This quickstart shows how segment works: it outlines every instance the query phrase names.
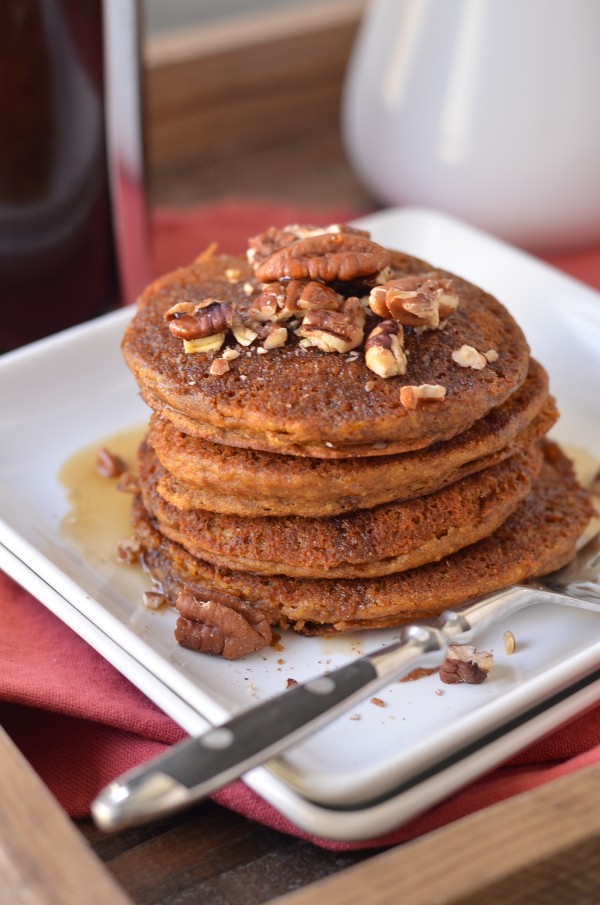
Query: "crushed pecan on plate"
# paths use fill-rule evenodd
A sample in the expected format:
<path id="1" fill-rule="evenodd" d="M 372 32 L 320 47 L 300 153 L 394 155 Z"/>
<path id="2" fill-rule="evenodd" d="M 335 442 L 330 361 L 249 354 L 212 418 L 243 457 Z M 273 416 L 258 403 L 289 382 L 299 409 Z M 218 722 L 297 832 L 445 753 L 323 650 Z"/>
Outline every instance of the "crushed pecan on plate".
<path id="1" fill-rule="evenodd" d="M 446 684 L 481 684 L 487 677 L 493 665 L 493 655 L 486 651 L 477 651 L 472 645 L 450 645 L 446 658 L 439 671 L 440 680 Z"/>

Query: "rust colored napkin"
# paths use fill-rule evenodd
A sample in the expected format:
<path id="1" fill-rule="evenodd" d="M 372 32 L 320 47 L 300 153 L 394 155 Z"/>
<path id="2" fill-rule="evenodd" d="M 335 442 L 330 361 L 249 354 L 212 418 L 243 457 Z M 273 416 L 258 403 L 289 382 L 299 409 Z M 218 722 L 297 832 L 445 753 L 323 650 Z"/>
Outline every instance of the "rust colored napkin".
<path id="1" fill-rule="evenodd" d="M 59 619 L 5 575 L 0 572 L 0 721 L 68 813 L 77 818 L 88 814 L 90 802 L 103 786 L 126 770 L 157 755 L 184 737 L 184 732 Z M 245 816 L 330 849 L 350 849 L 387 846 L 416 837 L 477 810 L 600 760 L 600 705 L 524 751 L 510 761 L 407 824 L 381 838 L 361 843 L 338 843 L 315 838 L 298 829 L 239 780 L 214 795 L 216 801 Z M 156 275 L 188 262 L 214 239 L 223 251 L 242 252 L 246 237 L 272 224 L 281 225 L 290 222 L 331 222 L 357 215 L 356 210 L 320 210 L 263 202 L 239 204 L 233 201 L 201 209 L 157 212 L 154 225 Z M 600 247 L 549 260 L 600 289 Z"/>

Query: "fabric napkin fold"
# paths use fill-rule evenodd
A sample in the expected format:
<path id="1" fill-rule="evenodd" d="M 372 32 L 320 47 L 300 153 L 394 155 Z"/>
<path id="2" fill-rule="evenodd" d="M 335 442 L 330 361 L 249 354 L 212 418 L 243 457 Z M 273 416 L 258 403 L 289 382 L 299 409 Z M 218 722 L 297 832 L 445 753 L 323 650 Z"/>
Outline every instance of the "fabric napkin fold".
<path id="1" fill-rule="evenodd" d="M 179 727 L 94 650 L 32 596 L 0 572 L 0 721 L 64 808 L 73 818 L 88 815 L 91 800 L 107 783 L 126 770 L 156 756 L 186 735 Z M 330 849 L 353 849 L 393 845 L 421 835 L 467 814 L 600 760 L 600 705 L 520 753 L 509 761 L 407 824 L 378 839 L 348 844 L 315 838 L 296 827 L 240 781 L 236 781 L 213 796 L 216 801 L 249 818 Z M 241 203 L 231 200 L 202 208 L 158 211 L 154 218 L 155 275 L 187 263 L 212 241 L 217 241 L 221 251 L 243 252 L 246 237 L 273 224 L 342 221 L 360 213 L 346 209 L 317 209 L 262 201 Z M 545 258 L 600 289 L 600 248 Z"/>

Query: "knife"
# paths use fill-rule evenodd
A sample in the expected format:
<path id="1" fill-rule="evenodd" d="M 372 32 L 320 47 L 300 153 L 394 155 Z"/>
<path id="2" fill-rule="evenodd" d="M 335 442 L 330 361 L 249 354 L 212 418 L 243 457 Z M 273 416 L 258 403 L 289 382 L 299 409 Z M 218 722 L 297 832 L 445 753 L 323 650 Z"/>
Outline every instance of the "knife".
<path id="1" fill-rule="evenodd" d="M 511 587 L 475 599 L 464 607 L 443 612 L 435 623 L 417 622 L 403 626 L 398 641 L 359 658 L 340 668 L 297 685 L 200 735 L 173 746 L 167 753 L 146 764 L 127 772 L 107 786 L 92 803 L 91 811 L 98 828 L 107 831 L 118 830 L 172 813 L 196 802 L 255 767 L 274 757 L 384 686 L 417 668 L 435 668 L 443 664 L 450 643 L 468 643 L 476 633 L 494 622 L 542 599 L 572 606 L 597 609 L 600 604 L 572 596 L 561 587 L 551 590 L 538 583 Z"/>

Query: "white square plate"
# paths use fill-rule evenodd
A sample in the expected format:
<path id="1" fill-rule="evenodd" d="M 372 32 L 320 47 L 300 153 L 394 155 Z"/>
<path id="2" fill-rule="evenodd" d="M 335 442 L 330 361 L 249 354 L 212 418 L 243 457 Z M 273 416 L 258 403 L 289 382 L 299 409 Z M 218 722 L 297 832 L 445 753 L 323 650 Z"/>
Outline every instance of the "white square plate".
<path id="1" fill-rule="evenodd" d="M 148 580 L 135 569 L 117 564 L 111 552 L 85 553 L 60 530 L 70 508 L 57 474 L 75 452 L 148 420 L 148 412 L 120 355 L 120 340 L 132 310 L 123 310 L 0 358 L 0 565 L 81 635 L 191 734 L 283 691 L 288 677 L 302 681 L 396 638 L 393 629 L 327 639 L 305 639 L 288 632 L 281 640 L 280 650 L 269 648 L 234 664 L 180 649 L 173 638 L 174 612 L 149 612 L 139 604 Z M 437 675 L 381 689 L 382 708 L 368 701 L 269 765 L 246 774 L 245 781 L 299 826 L 318 835 L 341 839 L 366 839 L 395 827 L 598 699 L 600 692 L 600 614 L 536 605 L 481 635 L 476 645 L 495 652 L 494 671 L 483 686 L 441 686 Z M 378 242 L 412 253 L 466 277 L 496 295 L 519 320 L 538 359 L 546 366 L 563 416 L 553 434 L 560 442 L 585 450 L 589 468 L 600 460 L 600 294 L 529 256 L 444 215 L 421 209 L 398 209 L 360 220 Z M 506 657 L 501 635 L 509 627 L 518 638 L 518 654 Z"/>

